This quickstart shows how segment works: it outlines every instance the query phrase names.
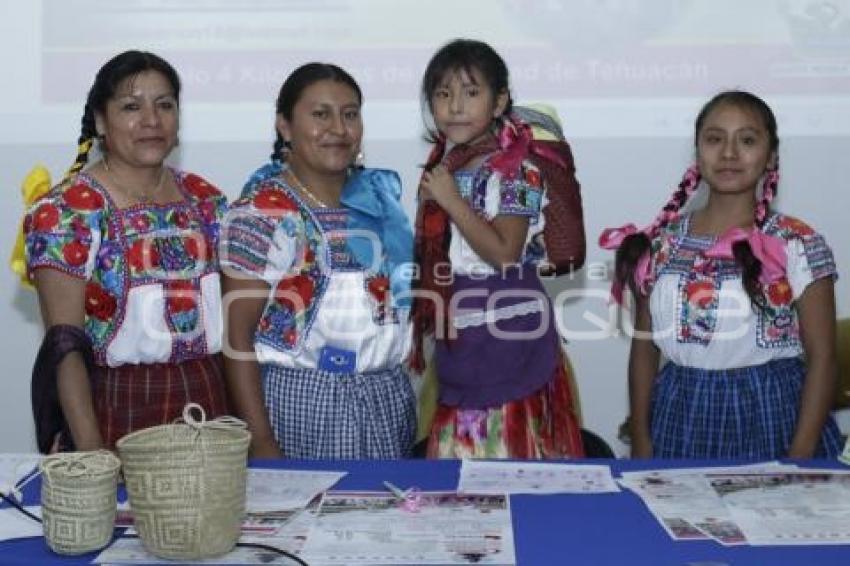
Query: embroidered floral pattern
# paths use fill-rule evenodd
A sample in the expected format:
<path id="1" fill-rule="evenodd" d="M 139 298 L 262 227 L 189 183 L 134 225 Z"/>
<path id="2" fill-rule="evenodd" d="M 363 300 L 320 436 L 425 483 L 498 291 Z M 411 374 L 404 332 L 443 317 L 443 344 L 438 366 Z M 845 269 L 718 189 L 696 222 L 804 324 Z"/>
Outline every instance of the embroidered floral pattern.
<path id="1" fill-rule="evenodd" d="M 328 277 L 323 273 L 317 260 L 320 254 L 325 251 L 322 245 L 322 234 L 310 212 L 305 208 L 300 208 L 297 202 L 277 179 L 265 179 L 245 192 L 234 205 L 233 209 L 244 209 L 249 213 L 239 225 L 237 233 L 231 228 L 228 238 L 234 238 L 238 235 L 248 243 L 254 243 L 253 229 L 267 230 L 265 219 L 275 219 L 277 225 L 287 236 L 295 238 L 302 233 L 306 244 L 296 251 L 298 255 L 291 271 L 279 279 L 258 324 L 257 341 L 289 351 L 300 348 L 315 317 L 319 300 L 328 284 Z M 228 241 L 229 261 L 260 271 L 265 270 L 265 260 L 261 261 L 251 250 L 254 246 L 234 245 L 234 241 Z M 259 214 L 261 221 L 247 221 L 253 214 Z M 271 232 L 265 236 L 271 238 Z"/>
<path id="2" fill-rule="evenodd" d="M 199 313 L 198 302 L 199 292 L 193 281 L 169 281 L 164 284 L 164 290 L 166 302 L 166 309 L 171 327 L 179 333 L 192 333 L 196 328 L 199 321 Z"/>
<path id="3" fill-rule="evenodd" d="M 115 297 L 107 292 L 103 287 L 93 282 L 86 284 L 85 295 L 85 311 L 87 315 L 105 322 L 110 320 L 114 314 L 117 308 L 117 302 Z"/>
<path id="4" fill-rule="evenodd" d="M 30 221 L 29 226 L 25 226 L 25 229 L 32 229 L 38 231 L 48 231 L 54 228 L 58 223 L 60 218 L 59 211 L 56 207 L 49 203 L 45 203 L 38 207 L 33 214 L 27 217 Z"/>
<path id="5" fill-rule="evenodd" d="M 212 253 L 218 241 L 218 225 L 226 207 L 226 199 L 217 189 L 196 175 L 177 172 L 176 179 L 189 198 L 185 201 L 165 204 L 138 205 L 123 209 L 116 208 L 103 187 L 91 176 L 81 173 L 72 186 L 55 188 L 26 216 L 25 225 L 29 269 L 48 266 L 87 281 L 85 292 L 85 330 L 92 340 L 98 363 L 105 363 L 107 348 L 124 320 L 129 290 L 138 285 L 161 283 L 166 297 L 163 316 L 173 333 L 172 363 L 204 354 L 204 336 L 195 331 L 199 324 L 198 281 L 200 276 L 217 270 L 218 266 Z"/>
<path id="6" fill-rule="evenodd" d="M 104 204 L 104 197 L 95 189 L 84 184 L 77 183 L 67 189 L 63 195 L 65 203 L 73 209 L 84 211 L 93 211 L 103 208 Z"/>
<path id="7" fill-rule="evenodd" d="M 683 342 L 694 342 L 706 344 L 710 341 L 717 322 L 717 311 L 719 288 L 713 280 L 696 278 L 691 280 L 682 279 L 680 283 L 680 292 L 682 296 L 680 303 L 680 323 L 678 327 L 678 339 Z"/>
<path id="8" fill-rule="evenodd" d="M 759 316 L 758 335 L 759 345 L 763 347 L 785 347 L 795 345 L 799 339 L 798 323 L 795 311 L 792 307 L 793 293 L 788 280 L 784 278 L 769 285 L 764 291 L 766 301 L 764 307 Z"/>
<path id="9" fill-rule="evenodd" d="M 714 242 L 713 238 L 688 235 L 689 217 L 685 216 L 680 223 L 671 224 L 653 243 L 652 252 L 657 275 L 664 273 L 674 273 L 680 276 L 680 310 L 676 337 L 682 342 L 708 343 L 717 323 L 718 295 L 721 284 L 728 279 L 740 279 L 740 269 L 734 260 L 712 260 L 702 254 Z M 764 308 L 758 309 L 756 334 L 758 346 L 762 348 L 799 348 L 799 330 L 797 314 L 793 306 L 794 294 L 788 279 L 784 277 L 763 289 L 765 300 Z M 773 214 L 766 222 L 763 229 L 767 234 L 787 239 L 801 239 L 808 266 L 812 269 L 812 279 L 835 274 L 835 270 L 831 252 L 821 237 L 802 221 L 779 214 Z"/>
<path id="10" fill-rule="evenodd" d="M 398 323 L 398 310 L 392 307 L 392 296 L 389 278 L 385 275 L 380 274 L 365 278 L 365 284 L 369 295 L 373 301 L 373 320 L 379 324 Z"/>

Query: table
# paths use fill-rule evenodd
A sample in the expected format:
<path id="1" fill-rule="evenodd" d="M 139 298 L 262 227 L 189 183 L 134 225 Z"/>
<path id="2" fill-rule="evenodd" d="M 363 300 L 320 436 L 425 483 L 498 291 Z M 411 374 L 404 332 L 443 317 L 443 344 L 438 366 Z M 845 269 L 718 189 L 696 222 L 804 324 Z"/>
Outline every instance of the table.
<path id="1" fill-rule="evenodd" d="M 571 564 L 584 565 L 720 566 L 725 565 L 850 565 L 850 545 L 771 547 L 725 547 L 710 541 L 673 542 L 638 498 L 628 490 L 619 493 L 586 495 L 512 496 L 512 511 L 518 564 L 538 566 Z M 349 472 L 334 489 L 383 490 L 383 481 L 389 481 L 403 488 L 416 486 L 424 490 L 455 489 L 461 462 L 451 460 L 331 461 L 259 460 L 250 462 L 253 467 L 275 467 L 293 469 L 345 470 Z M 88 564 L 97 553 L 73 557 L 61 557 L 50 552 L 41 537 L 0 543 L 0 564 Z M 616 476 L 620 471 L 662 468 L 741 464 L 745 462 L 727 461 L 720 462 L 655 460 L 583 460 L 589 464 L 608 464 Z M 802 467 L 846 468 L 836 461 L 793 461 Z M 27 499 L 38 496 L 35 485 L 24 494 Z"/>

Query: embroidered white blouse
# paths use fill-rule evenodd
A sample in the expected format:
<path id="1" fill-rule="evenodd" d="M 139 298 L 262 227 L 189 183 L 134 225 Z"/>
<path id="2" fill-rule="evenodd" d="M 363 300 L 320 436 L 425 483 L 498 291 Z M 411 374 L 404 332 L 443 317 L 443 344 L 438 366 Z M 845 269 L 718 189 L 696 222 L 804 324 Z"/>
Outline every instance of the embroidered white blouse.
<path id="1" fill-rule="evenodd" d="M 787 276 L 771 284 L 765 290 L 766 307 L 762 310 L 753 309 L 742 284 L 740 271 L 734 260 L 707 259 L 702 253 L 716 241 L 714 237 L 689 234 L 690 215 L 670 227 L 653 243 L 652 258 L 656 281 L 650 295 L 650 304 L 654 341 L 666 359 L 680 365 L 704 369 L 736 368 L 762 364 L 774 359 L 797 357 L 803 354 L 795 302 L 813 281 L 826 277 L 838 277 L 833 256 L 823 237 L 800 220 L 780 214 L 773 214 L 764 225 L 764 233 L 784 239 L 787 259 Z"/>

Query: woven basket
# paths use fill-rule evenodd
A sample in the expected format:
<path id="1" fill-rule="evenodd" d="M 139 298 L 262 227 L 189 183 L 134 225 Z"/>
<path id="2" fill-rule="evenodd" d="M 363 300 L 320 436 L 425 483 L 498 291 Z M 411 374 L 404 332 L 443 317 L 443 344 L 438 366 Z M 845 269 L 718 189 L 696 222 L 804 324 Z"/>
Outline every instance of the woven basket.
<path id="1" fill-rule="evenodd" d="M 197 404 L 189 404 L 184 408 L 182 422 L 140 430 L 122 437 L 117 443 L 135 526 L 146 551 L 163 558 L 190 560 L 218 556 L 232 550 L 240 535 L 240 528 L 245 506 L 247 467 L 247 456 L 250 439 L 245 423 L 232 417 L 223 417 L 206 422 L 204 410 Z M 200 420 L 194 420 L 192 411 L 200 412 Z"/>
<path id="2" fill-rule="evenodd" d="M 110 542 L 113 534 L 116 511 L 116 492 L 120 460 L 109 451 L 60 453 L 48 456 L 41 461 L 42 485 L 41 498 L 44 535 L 48 546 L 56 553 L 68 555 L 82 554 L 102 548 Z"/>

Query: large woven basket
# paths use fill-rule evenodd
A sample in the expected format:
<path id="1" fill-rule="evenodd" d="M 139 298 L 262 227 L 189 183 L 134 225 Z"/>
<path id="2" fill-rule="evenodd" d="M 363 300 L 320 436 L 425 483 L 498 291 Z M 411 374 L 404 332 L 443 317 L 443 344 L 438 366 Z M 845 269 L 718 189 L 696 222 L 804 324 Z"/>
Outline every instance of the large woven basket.
<path id="1" fill-rule="evenodd" d="M 158 557 L 189 560 L 218 556 L 231 550 L 238 540 L 245 504 L 248 450 L 250 439 L 245 423 L 232 417 L 222 417 L 208 422 L 200 405 L 189 404 L 184 408 L 182 422 L 140 430 L 122 437 L 117 443 L 135 526 L 146 550 Z M 200 413 L 200 420 L 194 420 L 193 411 Z"/>
<path id="2" fill-rule="evenodd" d="M 108 451 L 60 453 L 48 456 L 41 461 L 42 485 L 41 497 L 44 534 L 48 546 L 56 553 L 71 555 L 90 552 L 104 547 L 112 539 L 116 510 L 116 498 L 117 482 L 120 460 Z"/>

